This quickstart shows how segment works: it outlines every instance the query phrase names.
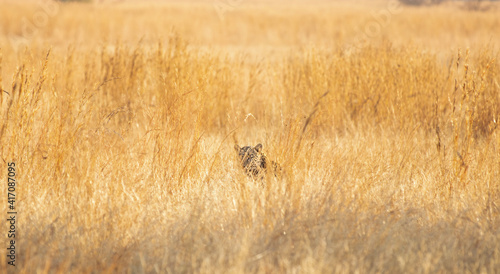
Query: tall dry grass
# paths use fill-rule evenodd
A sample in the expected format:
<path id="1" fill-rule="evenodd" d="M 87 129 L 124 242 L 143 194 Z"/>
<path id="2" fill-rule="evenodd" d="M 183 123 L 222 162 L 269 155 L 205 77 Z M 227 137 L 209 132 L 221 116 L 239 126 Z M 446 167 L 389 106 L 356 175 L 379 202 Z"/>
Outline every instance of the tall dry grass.
<path id="1" fill-rule="evenodd" d="M 237 273 L 242 272 L 389 272 L 496 272 L 500 267 L 500 189 L 499 76 L 498 42 L 485 27 L 498 28 L 495 12 L 471 13 L 452 7 L 405 9 L 367 46 L 352 45 L 357 22 L 364 22 L 371 10 L 384 9 L 384 3 L 363 5 L 339 3 L 306 6 L 300 2 L 293 5 L 268 4 L 244 5 L 229 12 L 222 23 L 209 3 L 157 3 L 152 7 L 134 3 L 111 5 L 60 4 L 58 13 L 24 45 L 9 42 L 23 31 L 8 17 L 30 15 L 37 7 L 8 3 L 9 12 L 2 11 L 0 78 L 1 95 L 0 152 L 3 162 L 15 161 L 18 168 L 18 230 L 16 267 L 8 266 L 5 254 L 0 257 L 0 267 L 10 273 L 169 272 Z M 235 141 L 241 145 L 263 143 L 267 156 L 281 163 L 284 178 L 267 177 L 264 185 L 247 178 L 239 166 L 233 147 Z M 429 23 L 410 39 L 407 26 L 424 20 Z M 2 187 L 0 203 L 7 205 L 6 187 Z M 6 244 L 7 222 L 1 222 L 0 228 Z M 456 38 L 434 36 L 455 30 Z M 326 16 L 341 6 L 337 19 Z M 470 23 L 465 29 L 452 24 L 465 21 Z M 3 165 L 1 176 L 6 179 L 7 165 Z M 472 34 L 467 31 L 481 26 L 482 30 Z M 349 19 L 345 25 L 330 23 Z"/>

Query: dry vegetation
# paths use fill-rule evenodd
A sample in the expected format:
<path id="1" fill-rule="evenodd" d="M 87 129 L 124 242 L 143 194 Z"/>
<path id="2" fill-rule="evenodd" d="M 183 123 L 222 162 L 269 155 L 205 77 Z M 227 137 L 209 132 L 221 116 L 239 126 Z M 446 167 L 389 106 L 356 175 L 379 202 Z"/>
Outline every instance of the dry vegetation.
<path id="1" fill-rule="evenodd" d="M 492 273 L 500 270 L 500 133 L 498 127 L 500 100 L 499 22 L 497 11 L 472 12 L 450 4 L 433 7 L 403 7 L 381 19 L 377 30 L 372 15 L 383 14 L 390 2 L 351 3 L 341 1 L 308 5 L 295 1 L 291 4 L 242 2 L 219 17 L 212 2 L 91 3 L 58 3 L 38 26 L 29 30 L 18 18 L 33 19 L 47 1 L 24 4 L 3 1 L 0 13 L 0 81 L 1 93 L 0 148 L 2 181 L 7 177 L 7 162 L 15 161 L 18 168 L 18 231 L 16 268 L 6 265 L 7 222 L 0 222 L 2 242 L 1 269 L 14 273 L 74 273 L 87 272 L 150 273 L 331 272 L 388 273 L 471 272 Z M 247 178 L 239 167 L 233 143 L 244 145 L 262 143 L 269 158 L 279 161 L 286 174 L 280 179 L 268 177 L 264 186 Z M 2 184 L 0 204 L 6 209 L 7 186 Z"/>

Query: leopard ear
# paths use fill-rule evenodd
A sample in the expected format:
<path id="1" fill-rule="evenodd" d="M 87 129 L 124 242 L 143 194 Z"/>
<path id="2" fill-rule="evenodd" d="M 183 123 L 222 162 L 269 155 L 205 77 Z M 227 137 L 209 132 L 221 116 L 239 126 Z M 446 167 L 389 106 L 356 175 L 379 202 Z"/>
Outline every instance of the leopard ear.
<path id="1" fill-rule="evenodd" d="M 259 143 L 256 147 L 255 145 L 255 149 L 258 153 L 259 152 L 261 151 L 263 146 L 261 146 L 263 145 Z"/>
<path id="2" fill-rule="evenodd" d="M 241 149 L 236 143 L 234 147 L 237 152 L 239 152 Z"/>

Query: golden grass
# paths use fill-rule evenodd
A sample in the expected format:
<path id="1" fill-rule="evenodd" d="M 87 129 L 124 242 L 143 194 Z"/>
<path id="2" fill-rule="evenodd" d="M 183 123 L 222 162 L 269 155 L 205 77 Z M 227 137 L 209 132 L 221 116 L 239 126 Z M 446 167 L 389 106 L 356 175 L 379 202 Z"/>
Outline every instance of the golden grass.
<path id="1" fill-rule="evenodd" d="M 439 7 L 399 8 L 373 37 L 364 35 L 363 28 L 373 20 L 369 12 L 385 11 L 389 2 L 346 3 L 342 1 L 307 5 L 297 0 L 294 4 L 245 2 L 227 11 L 221 21 L 211 2 L 185 2 L 88 4 L 60 4 L 44 25 L 28 36 L 15 18 L 30 18 L 41 9 L 40 4 L 5 3 L 0 15 L 0 86 L 7 92 L 1 92 L 0 149 L 2 178 L 7 178 L 7 162 L 17 162 L 17 267 L 7 265 L 8 258 L 2 253 L 0 267 L 12 273 L 189 272 L 212 273 L 275 272 L 383 272 L 388 273 L 469 272 L 494 273 L 500 269 L 500 136 L 498 128 L 500 98 L 499 23 L 495 8 L 482 12 L 470 12 L 449 4 Z M 283 179 L 267 177 L 264 187 L 248 178 L 240 168 L 233 147 L 235 142 L 241 145 L 263 144 L 268 157 L 279 162 L 284 170 Z M 7 248 L 7 222 L 1 222 L 0 230 Z M 7 206 L 7 187 L 2 187 L 0 203 Z"/>

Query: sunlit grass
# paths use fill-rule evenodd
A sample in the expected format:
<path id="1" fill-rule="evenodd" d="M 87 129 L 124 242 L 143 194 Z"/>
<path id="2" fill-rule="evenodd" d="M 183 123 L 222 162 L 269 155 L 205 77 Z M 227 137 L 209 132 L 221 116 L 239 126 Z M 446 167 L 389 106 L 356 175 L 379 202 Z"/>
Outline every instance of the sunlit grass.
<path id="1" fill-rule="evenodd" d="M 395 273 L 418 272 L 494 272 L 500 269 L 500 150 L 498 126 L 500 100 L 498 42 L 484 27 L 499 29 L 494 11 L 472 13 L 452 7 L 405 8 L 367 45 L 354 44 L 358 22 L 367 22 L 370 10 L 385 9 L 385 2 L 366 6 L 342 3 L 307 6 L 299 3 L 285 7 L 275 4 L 245 4 L 228 12 L 222 22 L 211 4 L 156 4 L 152 7 L 131 3 L 112 5 L 75 4 L 59 5 L 60 11 L 24 45 L 9 42 L 23 33 L 17 24 L 5 23 L 1 32 L 0 87 L 6 91 L 1 93 L 0 154 L 4 163 L 14 161 L 18 167 L 18 259 L 16 268 L 7 265 L 6 255 L 0 258 L 1 268 L 15 273 L 146 272 L 201 272 L 205 273 L 274 272 L 376 272 Z M 250 145 L 262 143 L 265 155 L 282 166 L 283 176 L 254 181 L 241 170 L 233 144 Z M 5 17 L 30 15 L 37 7 L 9 4 L 12 10 L 0 12 Z M 472 34 L 451 22 L 470 22 L 479 32 Z M 424 18 L 430 22 L 413 35 L 408 31 L 409 25 L 418 25 Z M 331 17 L 327 16 L 337 4 L 345 10 Z M 6 205 L 6 187 L 2 187 L 0 203 Z M 458 35 L 454 38 L 434 35 L 453 31 Z M 6 164 L 1 169 L 2 179 L 8 170 Z M 1 231 L 6 231 L 6 222 L 0 223 Z M 79 9 L 95 13 L 75 13 Z"/>

